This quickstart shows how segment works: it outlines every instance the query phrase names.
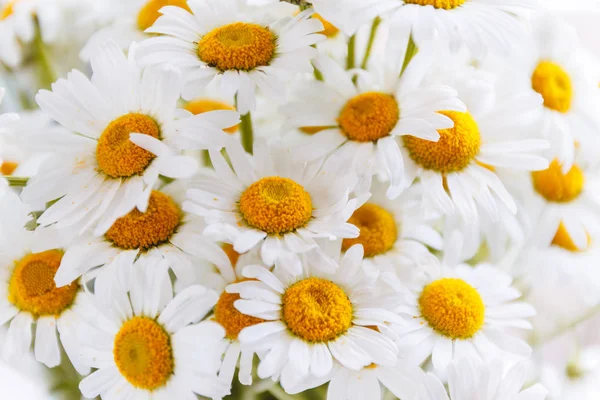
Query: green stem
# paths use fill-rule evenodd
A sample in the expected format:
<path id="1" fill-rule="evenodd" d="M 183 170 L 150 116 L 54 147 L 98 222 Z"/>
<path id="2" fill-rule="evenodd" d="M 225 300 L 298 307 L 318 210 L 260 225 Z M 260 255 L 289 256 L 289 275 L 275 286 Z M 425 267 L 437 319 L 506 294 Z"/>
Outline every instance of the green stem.
<path id="1" fill-rule="evenodd" d="M 249 112 L 241 117 L 240 130 L 241 138 L 241 142 L 243 147 L 247 153 L 252 154 L 253 152 L 253 146 L 254 136 L 252 122 L 251 113 Z"/>
<path id="2" fill-rule="evenodd" d="M 51 63 L 47 48 L 42 39 L 41 30 L 39 24 L 36 18 L 36 30 L 33 45 L 35 57 L 35 62 L 37 63 L 39 84 L 40 88 L 49 89 L 52 83 L 56 81 L 56 74 Z"/>
<path id="3" fill-rule="evenodd" d="M 407 47 L 403 64 L 400 75 L 401 77 L 411 61 L 417 53 L 418 49 L 413 39 L 412 33 L 409 38 L 409 41 Z"/>
<path id="4" fill-rule="evenodd" d="M 28 177 L 19 177 L 7 176 L 6 178 L 10 186 L 15 187 L 25 187 L 29 179 Z"/>
<path id="5" fill-rule="evenodd" d="M 570 331 L 579 325 L 589 320 L 594 317 L 600 313 L 600 303 L 589 310 L 574 321 L 566 325 L 559 328 L 553 332 L 543 337 L 539 338 L 534 337 L 532 341 L 533 345 L 539 346 L 549 342 Z"/>
<path id="6" fill-rule="evenodd" d="M 320 70 L 313 66 L 313 71 L 315 79 L 319 81 L 323 81 L 324 79 L 324 78 Z"/>
<path id="7" fill-rule="evenodd" d="M 202 165 L 206 167 L 212 168 L 212 162 L 210 158 L 210 155 L 208 150 L 202 150 L 201 153 Z"/>
<path id="8" fill-rule="evenodd" d="M 379 26 L 381 22 L 381 18 L 380 17 L 376 17 L 373 22 L 371 29 L 365 54 L 362 61 L 361 66 L 362 69 L 366 69 L 368 62 L 372 49 L 377 32 Z"/>
<path id="9" fill-rule="evenodd" d="M 349 40 L 348 43 L 347 48 L 348 48 L 347 52 L 346 67 L 347 70 L 353 69 L 355 66 L 355 55 L 356 39 L 356 35 L 352 35 Z"/>

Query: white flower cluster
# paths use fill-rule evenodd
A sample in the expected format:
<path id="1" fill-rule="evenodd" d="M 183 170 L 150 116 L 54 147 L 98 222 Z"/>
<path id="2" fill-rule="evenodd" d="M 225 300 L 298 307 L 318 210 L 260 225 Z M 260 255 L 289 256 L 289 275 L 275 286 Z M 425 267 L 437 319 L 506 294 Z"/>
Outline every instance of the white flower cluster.
<path id="1" fill-rule="evenodd" d="M 572 28 L 551 16 L 534 0 L 72 0 L 0 0 L 0 57 L 7 96 L 19 112 L 0 115 L 0 322 L 5 328 L 1 355 L 12 364 L 30 354 L 49 369 L 70 364 L 78 373 L 75 385 L 84 397 L 109 400 L 190 399 L 468 400 L 595 400 L 600 389 L 600 342 L 587 338 L 600 311 L 600 126 L 598 81 L 592 79 Z"/>

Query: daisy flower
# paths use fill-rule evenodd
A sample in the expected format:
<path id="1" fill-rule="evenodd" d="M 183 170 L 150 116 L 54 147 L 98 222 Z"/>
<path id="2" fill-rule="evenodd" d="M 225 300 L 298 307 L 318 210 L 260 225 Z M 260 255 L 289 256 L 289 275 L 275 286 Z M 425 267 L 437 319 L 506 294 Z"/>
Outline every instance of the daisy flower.
<path id="1" fill-rule="evenodd" d="M 0 325 L 8 324 L 8 330 L 4 343 L 4 354 L 11 359 L 22 357 L 28 352 L 33 341 L 35 359 L 51 368 L 59 365 L 61 361 L 61 343 L 66 353 L 79 373 L 84 374 L 90 370 L 77 359 L 79 350 L 76 330 L 79 322 L 77 312 L 81 304 L 82 288 L 79 281 L 75 280 L 60 288 L 55 285 L 54 278 L 63 256 L 63 249 L 54 249 L 34 254 L 31 249 L 35 239 L 33 233 L 23 228 L 29 220 L 28 210 L 14 193 L 8 192 L 0 200 L 0 282 Z"/>
<path id="2" fill-rule="evenodd" d="M 405 163 L 406 182 L 412 182 L 418 177 L 427 190 L 423 191 L 423 210 L 436 210 L 445 214 L 458 213 L 463 220 L 470 222 L 476 221 L 480 210 L 488 214 L 492 220 L 498 220 L 502 202 L 513 215 L 517 210 L 515 202 L 496 173 L 496 169 L 535 171 L 548 168 L 548 161 L 540 154 L 549 147 L 547 141 L 536 138 L 537 131 L 531 126 L 542 100 L 538 94 L 527 92 L 507 92 L 494 86 L 494 81 L 490 74 L 455 62 L 429 79 L 451 85 L 458 90 L 459 97 L 467 106 L 467 111 L 450 111 L 438 109 L 438 117 L 449 120 L 451 128 L 438 130 L 439 140 L 435 142 L 412 136 L 403 136 L 400 147 Z"/>
<path id="3" fill-rule="evenodd" d="M 593 400 L 597 394 L 597 385 L 600 378 L 600 348 L 596 345 L 588 346 L 582 348 L 578 348 L 572 356 L 565 362 L 555 363 L 550 361 L 541 366 L 541 381 L 550 391 L 549 399 L 558 400 Z"/>
<path id="4" fill-rule="evenodd" d="M 500 350 L 527 358 L 531 353 L 531 349 L 525 341 L 511 334 L 509 328 L 531 329 L 531 324 L 525 319 L 535 314 L 534 310 L 529 304 L 513 301 L 521 296 L 520 292 L 511 286 L 512 280 L 510 276 L 488 264 L 479 264 L 475 268 L 456 262 L 459 245 L 451 250 L 446 251 L 444 263 L 431 264 L 426 270 L 423 277 L 409 284 L 406 296 L 406 305 L 400 309 L 400 313 L 406 317 L 407 323 L 398 331 L 401 354 L 405 354 L 407 358 L 420 363 L 430 356 L 436 369 L 444 371 L 452 360 L 457 360 L 464 357 L 488 360 L 495 356 Z"/>
<path id="5" fill-rule="evenodd" d="M 365 188 L 369 187 L 371 175 L 384 172 L 390 180 L 388 197 L 393 198 L 398 196 L 402 190 L 411 183 L 404 180 L 404 159 L 399 149 L 402 136 L 410 134 L 426 142 L 439 140 L 438 129 L 449 129 L 453 127 L 453 121 L 437 113 L 438 110 L 445 109 L 461 112 L 466 110 L 463 103 L 458 99 L 456 91 L 445 85 L 427 85 L 421 83 L 431 65 L 433 52 L 423 51 L 418 54 L 399 78 L 403 64 L 387 60 L 384 64 L 374 63 L 378 68 L 369 75 L 362 74 L 357 87 L 352 81 L 355 72 L 345 70 L 329 57 L 319 57 L 314 64 L 323 76 L 323 82 L 318 81 L 308 82 L 300 87 L 292 101 L 281 109 L 288 118 L 288 127 L 297 128 L 310 135 L 300 149 L 311 160 L 333 153 L 350 160 L 354 169 L 366 178 Z"/>
<path id="6" fill-rule="evenodd" d="M 495 360 L 489 364 L 485 364 L 467 359 L 463 359 L 449 366 L 448 375 L 448 392 L 439 378 L 429 372 L 424 378 L 424 388 L 417 400 L 461 400 L 466 399 L 489 400 L 544 400 L 548 392 L 542 385 L 536 384 L 522 391 L 525 378 L 525 367 L 521 364 L 515 365 L 505 373 L 503 363 Z"/>
<path id="7" fill-rule="evenodd" d="M 145 32 L 166 35 L 149 39 L 142 43 L 141 61 L 145 64 L 159 64 L 172 63 L 183 69 L 186 82 L 182 94 L 185 99 L 193 99 L 213 80 L 219 81 L 222 92 L 229 96 L 237 93 L 237 109 L 242 115 L 256 108 L 255 90 L 260 89 L 264 94 L 280 101 L 285 98 L 286 83 L 299 73 L 311 73 L 313 69 L 310 63 L 317 51 L 310 46 L 326 38 L 316 33 L 324 29 L 319 19 L 308 19 L 313 11 L 304 11 L 296 16 L 278 19 L 270 18 L 264 7 L 258 8 L 247 7 L 240 0 L 188 0 L 192 14 L 178 7 L 166 7 L 160 10 L 163 15 Z"/>
<path id="8" fill-rule="evenodd" d="M 52 225 L 54 229 L 69 228 L 81 233 L 94 226 L 97 235 L 101 235 L 120 217 L 137 207 L 140 212 L 146 211 L 153 188 L 161 176 L 176 178 L 188 177 L 196 171 L 197 163 L 193 158 L 181 155 L 176 145 L 181 128 L 175 119 L 181 81 L 179 73 L 173 69 L 150 68 L 140 69 L 134 61 L 135 47 L 130 48 L 128 59 L 115 44 L 108 43 L 92 59 L 93 76 L 90 81 L 81 72 L 74 70 L 68 75 L 68 79 L 61 79 L 53 85 L 53 91 L 40 91 L 36 97 L 40 107 L 66 128 L 76 133 L 53 133 L 39 132 L 31 135 L 32 146 L 53 153 L 43 164 L 38 174 L 31 178 L 23 192 L 23 198 L 29 203 L 49 202 L 60 198 L 37 221 L 44 227 Z M 238 121 L 237 113 L 221 111 L 216 115 L 209 113 L 185 119 L 198 123 L 227 138 L 221 129 L 230 123 L 227 119 Z"/>
<path id="9" fill-rule="evenodd" d="M 362 26 L 377 16 L 393 14 L 393 24 L 410 26 L 413 37 L 418 47 L 425 47 L 433 39 L 446 39 L 453 50 L 457 50 L 464 45 L 477 57 L 485 55 L 488 49 L 498 53 L 507 54 L 525 36 L 525 30 L 517 18 L 535 7 L 537 0 L 522 0 L 518 2 L 511 0 L 496 0 L 492 2 L 485 0 L 369 0 L 358 2 L 350 0 L 339 1 L 325 0 L 313 0 L 312 3 L 316 11 L 348 34 L 353 34 Z"/>
<path id="10" fill-rule="evenodd" d="M 338 269 L 331 273 L 324 272 L 320 262 L 313 263 L 311 259 L 303 258 L 301 268 L 291 268 L 277 263 L 273 273 L 261 266 L 248 266 L 243 269 L 244 277 L 257 280 L 238 283 L 228 286 L 226 292 L 239 294 L 241 298 L 233 304 L 242 313 L 266 321 L 243 329 L 238 336 L 243 348 L 255 349 L 261 358 L 257 371 L 260 378 L 278 377 L 284 389 L 289 390 L 311 377 L 324 377 L 331 372 L 334 362 L 338 362 L 345 368 L 356 371 L 372 364 L 394 367 L 397 362 L 397 348 L 393 341 L 380 332 L 386 330 L 389 323 L 402 323 L 401 319 L 387 308 L 388 298 L 373 296 L 373 282 L 361 274 L 362 246 L 356 245 L 347 251 L 340 260 Z M 293 260 L 287 258 L 279 261 L 284 264 Z"/>
<path id="11" fill-rule="evenodd" d="M 7 153 L 5 146 L 8 142 L 12 142 L 11 138 L 13 134 L 12 130 L 13 130 L 15 124 L 19 119 L 18 114 L 12 113 L 5 113 L 0 115 L 0 144 L 2 147 L 0 150 L 0 194 L 2 194 L 7 185 L 6 180 L 1 176 L 7 176 L 12 174 L 18 165 L 10 159 L 6 159 Z M 5 96 L 5 89 L 0 87 L 0 104 Z"/>
<path id="12" fill-rule="evenodd" d="M 195 394 L 218 399 L 228 394 L 227 388 L 219 383 L 217 374 L 225 345 L 223 328 L 212 321 L 200 322 L 215 304 L 218 295 L 198 285 L 191 286 L 174 297 L 165 261 L 150 257 L 137 260 L 133 268 L 133 275 L 137 283 L 128 291 L 118 286 L 105 287 L 96 284 L 96 295 L 90 296 L 87 308 L 80 311 L 87 316 L 86 323 L 79 326 L 82 343 L 82 362 L 97 370 L 81 381 L 79 387 L 83 395 L 88 398 L 100 397 L 105 400 L 128 398 L 145 399 L 170 398 L 195 398 Z"/>
<path id="13" fill-rule="evenodd" d="M 346 222 L 367 196 L 349 199 L 349 194 L 356 182 L 356 176 L 347 170 L 342 159 L 334 158 L 327 161 L 308 164 L 296 160 L 293 153 L 277 144 L 267 145 L 265 140 L 256 140 L 253 157 L 245 152 L 238 140 L 234 140 L 226 149 L 232 168 L 219 151 L 209 150 L 215 173 L 196 179 L 188 193 L 188 201 L 184 202 L 184 210 L 203 217 L 206 223 L 204 233 L 216 241 L 231 243 L 237 252 L 244 253 L 257 247 L 265 264 L 271 266 L 277 257 L 285 253 L 303 253 L 316 248 L 315 238 L 356 238 L 359 233 L 356 227 Z"/>

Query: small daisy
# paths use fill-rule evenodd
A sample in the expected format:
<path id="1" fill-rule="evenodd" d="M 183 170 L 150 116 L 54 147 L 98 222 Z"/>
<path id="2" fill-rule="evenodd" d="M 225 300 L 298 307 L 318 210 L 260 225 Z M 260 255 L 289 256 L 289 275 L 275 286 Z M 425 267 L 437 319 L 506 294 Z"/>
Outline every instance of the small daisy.
<path id="1" fill-rule="evenodd" d="M 397 364 L 397 348 L 393 341 L 380 332 L 388 330 L 388 323 L 402 323 L 401 319 L 387 308 L 388 298 L 374 295 L 372 282 L 360 271 L 363 253 L 361 245 L 355 245 L 344 254 L 335 273 L 325 273 L 320 262 L 313 263 L 306 257 L 299 269 L 277 264 L 273 273 L 261 266 L 246 266 L 242 275 L 259 282 L 250 281 L 233 284 L 227 287 L 227 292 L 240 294 L 241 300 L 235 301 L 235 307 L 242 313 L 266 321 L 243 329 L 238 336 L 243 348 L 255 349 L 262 358 L 257 371 L 260 378 L 279 378 L 284 389 L 288 391 L 311 377 L 324 377 L 332 371 L 333 363 L 337 362 L 347 369 L 358 371 L 372 364 L 391 367 Z M 292 259 L 280 260 L 284 264 Z M 300 271 L 291 274 L 289 270 Z"/>
<path id="2" fill-rule="evenodd" d="M 491 74 L 471 67 L 455 63 L 444 70 L 432 75 L 431 80 L 448 84 L 457 89 L 461 100 L 468 106 L 466 111 L 449 111 L 438 109 L 438 116 L 449 120 L 453 127 L 439 130 L 439 140 L 434 142 L 413 136 L 403 136 L 400 148 L 405 162 L 406 182 L 412 182 L 418 177 L 427 190 L 423 190 L 423 207 L 447 214 L 458 213 L 462 219 L 468 222 L 476 221 L 480 210 L 488 214 L 492 220 L 498 220 L 500 212 L 498 203 L 503 203 L 513 215 L 518 210 L 515 202 L 496 173 L 496 169 L 535 171 L 547 168 L 549 162 L 540 154 L 550 146 L 547 141 L 536 138 L 537 132 L 531 124 L 543 99 L 538 94 L 526 92 L 509 92 L 493 86 L 494 82 Z"/>
<path id="3" fill-rule="evenodd" d="M 27 209 L 16 195 L 9 192 L 4 195 L 0 201 L 0 284 L 0 325 L 8 324 L 8 330 L 4 345 L 4 353 L 9 359 L 25 356 L 34 342 L 35 359 L 51 368 L 59 365 L 61 361 L 61 348 L 59 341 L 78 372 L 82 374 L 89 372 L 88 368 L 80 363 L 77 356 L 79 350 L 76 329 L 79 322 L 76 312 L 81 302 L 82 288 L 79 282 L 75 280 L 60 288 L 55 287 L 54 277 L 63 256 L 63 250 L 54 249 L 38 253 L 32 253 L 32 245 L 35 239 L 33 233 L 24 228 L 30 218 Z M 35 328 L 33 336 L 31 328 Z"/>
<path id="4" fill-rule="evenodd" d="M 525 381 L 525 367 L 521 364 L 515 365 L 505 373 L 503 364 L 496 360 L 487 365 L 467 359 L 463 359 L 451 365 L 448 371 L 448 392 L 438 377 L 430 373 L 423 377 L 424 387 L 421 393 L 416 399 L 421 400 L 544 400 L 549 392 L 540 384 L 533 385 L 524 390 L 522 388 Z"/>
<path id="5" fill-rule="evenodd" d="M 239 141 L 235 140 L 226 148 L 233 170 L 219 151 L 210 150 L 210 158 L 215 169 L 214 173 L 197 179 L 188 191 L 188 199 L 183 206 L 185 211 L 204 217 L 206 224 L 204 233 L 216 241 L 231 243 L 237 252 L 243 253 L 258 247 L 264 263 L 271 266 L 281 253 L 303 253 L 317 247 L 315 238 L 356 238 L 359 233 L 356 227 L 346 222 L 367 196 L 349 199 L 349 194 L 356 182 L 356 175 L 347 171 L 342 159 L 333 158 L 324 163 L 308 164 L 296 161 L 291 151 L 276 144 L 269 145 L 263 140 L 256 140 L 254 150 L 254 157 L 245 153 Z"/>
<path id="6" fill-rule="evenodd" d="M 134 61 L 135 47 L 130 48 L 128 59 L 115 44 L 108 43 L 92 59 L 93 76 L 89 81 L 81 72 L 74 70 L 68 75 L 68 79 L 61 79 L 53 85 L 53 92 L 41 90 L 36 97 L 40 107 L 66 128 L 76 133 L 52 133 L 40 132 L 31 135 L 31 141 L 44 143 L 46 151 L 53 153 L 43 164 L 38 174 L 31 178 L 23 192 L 23 198 L 29 203 L 49 202 L 60 198 L 37 221 L 44 227 L 52 225 L 54 229 L 69 228 L 81 233 L 97 224 L 96 234 L 102 234 L 120 217 L 137 207 L 140 212 L 146 211 L 152 190 L 159 179 L 159 175 L 171 178 L 186 178 L 196 171 L 197 163 L 195 159 L 181 155 L 176 145 L 180 133 L 175 116 L 181 83 L 180 74 L 173 69 L 139 68 Z M 220 111 L 218 115 L 208 113 L 188 118 L 227 138 L 221 130 L 237 123 L 238 117 L 236 112 Z"/>
<path id="7" fill-rule="evenodd" d="M 108 289 L 96 285 L 96 295 L 91 295 L 86 309 L 81 311 L 87 322 L 80 326 L 80 337 L 82 341 L 82 362 L 97 370 L 81 381 L 79 388 L 86 398 L 100 397 L 105 400 L 129 398 L 144 399 L 163 399 L 195 398 L 195 394 L 219 399 L 228 393 L 227 387 L 219 383 L 217 375 L 225 345 L 223 328 L 212 321 L 200 322 L 215 304 L 218 295 L 198 285 L 190 286 L 173 298 L 166 262 L 151 257 L 138 260 L 132 269 L 136 284 L 128 291 L 113 285 Z"/>
<path id="8" fill-rule="evenodd" d="M 318 12 L 348 34 L 353 34 L 362 26 L 374 18 L 391 12 L 393 16 L 393 24 L 410 26 L 416 45 L 423 48 L 433 39 L 447 40 L 454 51 L 465 45 L 477 58 L 485 55 L 488 49 L 498 53 L 506 54 L 524 37 L 526 31 L 516 16 L 523 15 L 529 10 L 535 8 L 536 0 L 495 0 L 491 2 L 487 0 L 369 0 L 358 2 L 350 0 L 337 1 L 329 0 L 312 0 L 313 5 Z"/>
<path id="9" fill-rule="evenodd" d="M 292 18 L 271 19 L 264 7 L 258 8 L 247 7 L 240 0 L 188 0 L 192 14 L 178 7 L 166 7 L 160 10 L 163 14 L 147 32 L 166 35 L 146 40 L 142 44 L 141 61 L 145 64 L 157 64 L 172 63 L 183 69 L 186 83 L 183 92 L 183 97 L 189 100 L 197 96 L 207 84 L 214 80 L 219 80 L 221 89 L 227 96 L 237 94 L 237 108 L 243 115 L 256 108 L 255 92 L 258 88 L 266 95 L 280 100 L 285 99 L 285 84 L 298 73 L 311 73 L 313 69 L 310 63 L 317 51 L 310 46 L 326 38 L 316 32 L 324 30 L 320 20 L 308 18 L 313 11 L 305 11 Z"/>
<path id="10" fill-rule="evenodd" d="M 575 30 L 557 18 L 545 16 L 533 20 L 534 33 L 532 41 L 526 42 L 527 48 L 517 57 L 512 57 L 510 63 L 514 68 L 504 73 L 511 77 L 504 84 L 513 86 L 522 91 L 526 90 L 535 93 L 539 93 L 543 98 L 543 104 L 538 105 L 540 112 L 536 121 L 536 129 L 552 144 L 552 157 L 556 157 L 563 166 L 563 171 L 567 172 L 574 162 L 576 142 L 581 143 L 584 151 L 589 149 L 596 157 L 598 146 L 588 146 L 596 142 L 597 133 L 600 128 L 600 119 L 595 116 L 599 100 L 597 84 L 589 79 L 584 70 L 579 54 L 580 50 Z"/>
<path id="11" fill-rule="evenodd" d="M 10 150 L 5 148 L 7 144 L 12 142 L 12 137 L 15 124 L 19 119 L 18 113 L 5 113 L 0 115 L 0 191 L 1 195 L 7 186 L 5 179 L 1 176 L 7 176 L 12 174 L 18 165 L 10 156 Z M 0 87 L 0 104 L 5 96 L 5 89 Z"/>
<path id="12" fill-rule="evenodd" d="M 565 362 L 556 363 L 552 362 L 545 363 L 541 368 L 541 381 L 550 391 L 549 399 L 556 400 L 592 400 L 596 398 L 598 394 L 598 384 L 600 377 L 600 346 L 588 346 L 582 348 L 578 348 L 575 353 L 570 359 Z"/>
<path id="13" fill-rule="evenodd" d="M 346 71 L 330 58 L 322 56 L 315 61 L 315 67 L 323 74 L 324 82 L 314 81 L 301 86 L 290 103 L 281 110 L 288 118 L 289 127 L 297 128 L 310 135 L 301 149 L 312 160 L 333 153 L 352 161 L 352 166 L 365 177 L 367 189 L 373 174 L 385 173 L 390 179 L 388 197 L 393 198 L 398 196 L 402 190 L 411 183 L 404 180 L 404 159 L 399 149 L 402 136 L 410 134 L 423 141 L 433 143 L 441 137 L 437 129 L 451 129 L 454 121 L 437 113 L 438 110 L 445 109 L 461 112 L 466 110 L 464 105 L 457 97 L 457 92 L 445 85 L 423 85 L 422 80 L 431 67 L 432 53 L 424 51 L 415 57 L 399 79 L 402 64 L 388 61 L 382 64 L 376 63 L 377 69 L 368 74 L 361 74 L 358 86 L 353 83 L 353 72 Z"/>
<path id="14" fill-rule="evenodd" d="M 511 286 L 512 280 L 510 276 L 487 264 L 480 264 L 474 268 L 463 264 L 458 265 L 447 251 L 444 265 L 432 264 L 425 272 L 424 277 L 409 285 L 410 289 L 406 296 L 407 305 L 399 312 L 406 317 L 408 322 L 400 329 L 398 342 L 408 358 L 420 363 L 430 356 L 436 369 L 444 371 L 452 360 L 457 360 L 463 357 L 488 360 L 500 350 L 528 358 L 532 349 L 521 339 L 510 334 L 508 327 L 531 329 L 531 324 L 525 319 L 535 314 L 534 310 L 529 304 L 513 301 L 521 296 L 520 292 Z M 452 252 L 459 251 L 453 247 Z"/>
<path id="15" fill-rule="evenodd" d="M 138 42 L 150 37 L 152 35 L 144 33 L 147 29 L 151 27 L 161 15 L 159 11 L 162 7 L 169 6 L 174 6 L 189 10 L 186 0 L 144 0 L 114 1 L 105 1 L 104 7 L 98 7 L 87 17 L 93 21 L 103 22 L 108 24 L 94 33 L 80 52 L 80 57 L 87 62 L 101 45 L 108 41 L 113 41 L 118 44 L 122 50 L 127 50 L 133 42 Z"/>

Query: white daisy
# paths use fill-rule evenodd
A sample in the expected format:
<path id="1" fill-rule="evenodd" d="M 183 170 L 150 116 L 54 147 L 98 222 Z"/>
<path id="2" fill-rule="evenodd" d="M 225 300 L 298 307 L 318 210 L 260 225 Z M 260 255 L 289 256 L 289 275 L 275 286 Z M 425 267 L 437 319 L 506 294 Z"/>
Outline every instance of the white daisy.
<path id="1" fill-rule="evenodd" d="M 542 365 L 541 370 L 541 381 L 548 389 L 550 393 L 549 399 L 556 400 L 591 400 L 595 399 L 598 393 L 598 381 L 600 378 L 600 347 L 593 345 L 577 349 L 569 360 L 558 363 L 550 361 Z"/>
<path id="2" fill-rule="evenodd" d="M 460 253 L 459 246 L 445 251 L 446 260 L 443 265 L 433 264 L 426 270 L 423 277 L 409 284 L 409 290 L 406 297 L 406 305 L 400 309 L 400 313 L 406 317 L 406 325 L 400 329 L 398 342 L 401 352 L 408 358 L 420 363 L 430 356 L 436 369 L 444 371 L 452 360 L 457 360 L 463 357 L 488 360 L 504 352 L 513 353 L 521 357 L 528 357 L 531 353 L 531 347 L 520 338 L 511 334 L 509 328 L 531 329 L 531 324 L 525 319 L 535 314 L 534 310 L 529 304 L 513 301 L 521 296 L 520 292 L 511 286 L 513 278 L 488 264 L 483 264 L 473 267 L 462 264 L 458 265 L 453 259 Z"/>
<path id="3" fill-rule="evenodd" d="M 260 378 L 279 378 L 284 390 L 292 390 L 306 379 L 324 377 L 331 373 L 334 361 L 351 370 L 358 371 L 372 363 L 384 366 L 395 366 L 397 362 L 397 348 L 392 340 L 379 331 L 389 330 L 388 323 L 402 323 L 401 319 L 388 309 L 390 299 L 386 296 L 375 296 L 373 292 L 374 282 L 361 273 L 362 246 L 356 244 L 343 255 L 335 272 L 328 273 L 323 270 L 320 262 L 304 257 L 301 261 L 291 258 L 279 258 L 273 273 L 261 266 L 245 266 L 243 276 L 260 282 L 248 281 L 227 286 L 227 293 L 238 293 L 242 299 L 235 301 L 235 307 L 244 314 L 265 320 L 261 323 L 244 328 L 238 337 L 242 347 L 257 351 L 261 359 L 257 372 Z M 298 268 L 291 268 L 285 264 L 291 262 L 302 263 Z"/>
<path id="4" fill-rule="evenodd" d="M 354 71 L 346 71 L 329 57 L 320 57 L 315 62 L 315 67 L 322 73 L 324 81 L 306 82 L 295 94 L 294 99 L 281 110 L 288 118 L 288 126 L 310 134 L 301 150 L 312 160 L 334 153 L 351 161 L 354 169 L 365 177 L 365 188 L 369 187 L 371 175 L 384 172 L 390 180 L 388 197 L 394 198 L 411 183 L 405 181 L 404 170 L 405 159 L 398 148 L 402 136 L 412 134 L 424 141 L 436 141 L 440 138 L 437 129 L 453 128 L 453 121 L 437 113 L 438 110 L 466 111 L 464 105 L 457 97 L 457 92 L 445 85 L 430 85 L 422 84 L 423 79 L 430 69 L 433 53 L 429 51 L 423 51 L 414 58 L 400 78 L 403 57 L 388 57 L 384 63 L 373 63 L 375 69 L 359 75 L 357 87 L 353 82 Z"/>
<path id="5" fill-rule="evenodd" d="M 502 203 L 514 214 L 517 210 L 516 204 L 496 173 L 496 169 L 509 169 L 533 171 L 547 168 L 548 162 L 540 153 L 548 148 L 548 142 L 537 138 L 538 133 L 531 124 L 543 99 L 537 94 L 528 92 L 508 92 L 495 86 L 492 74 L 442 58 L 444 67 L 430 77 L 431 81 L 449 84 L 458 90 L 459 97 L 467 106 L 467 112 L 446 111 L 438 108 L 438 116 L 448 119 L 454 124 L 454 128 L 439 130 L 440 139 L 436 143 L 412 136 L 403 136 L 400 149 L 405 161 L 406 182 L 411 182 L 418 177 L 427 190 L 423 191 L 423 210 L 435 210 L 447 214 L 458 213 L 463 220 L 471 223 L 477 219 L 480 210 L 488 214 L 492 220 L 498 220 Z"/>
<path id="6" fill-rule="evenodd" d="M 26 202 L 36 204 L 58 200 L 37 220 L 43 227 L 51 225 L 57 230 L 69 228 L 81 233 L 94 226 L 96 235 L 101 235 L 120 217 L 136 207 L 142 212 L 146 211 L 150 195 L 160 175 L 172 178 L 182 178 L 192 175 L 197 169 L 197 160 L 181 155 L 176 145 L 179 134 L 176 118 L 176 106 L 181 85 L 180 73 L 172 69 L 139 68 L 134 61 L 135 46 L 130 51 L 127 59 L 115 44 L 108 44 L 92 58 L 93 75 L 90 82 L 80 71 L 73 70 L 67 78 L 54 83 L 52 92 L 42 90 L 36 97 L 40 107 L 66 128 L 77 133 L 39 132 L 31 134 L 32 145 L 39 143 L 38 148 L 54 154 L 43 163 L 39 173 L 31 178 L 22 195 Z M 216 116 L 210 113 L 187 118 L 200 123 L 227 138 L 220 129 L 229 123 L 225 120 L 237 119 L 237 113 L 222 111 Z"/>
<path id="7" fill-rule="evenodd" d="M 0 115 L 0 191 L 0 195 L 7 189 L 7 183 L 3 176 L 11 175 L 18 165 L 11 159 L 10 154 L 15 152 L 7 148 L 7 144 L 12 142 L 13 131 L 15 124 L 19 119 L 18 114 L 12 113 L 5 113 Z M 0 87 L 0 104 L 5 96 L 5 89 Z"/>
<path id="8" fill-rule="evenodd" d="M 183 97 L 189 100 L 197 96 L 208 83 L 214 80 L 220 81 L 222 91 L 229 95 L 237 94 L 237 108 L 243 115 L 256 108 L 255 92 L 258 88 L 266 95 L 280 101 L 285 98 L 285 84 L 298 73 L 310 73 L 313 69 L 309 61 L 317 52 L 310 46 L 326 38 L 316 33 L 323 30 L 321 22 L 316 19 L 308 19 L 313 11 L 305 11 L 292 18 L 273 19 L 265 9 L 248 7 L 238 0 L 188 0 L 190 13 L 178 7 L 166 7 L 160 10 L 163 14 L 147 32 L 167 35 L 146 40 L 142 45 L 141 61 L 146 64 L 157 64 L 172 63 L 183 69 L 186 83 L 183 92 Z"/>
<path id="9" fill-rule="evenodd" d="M 81 361 L 97 370 L 81 381 L 79 387 L 83 395 L 88 398 L 99 396 L 105 400 L 128 398 L 145 399 L 170 398 L 195 398 L 194 393 L 209 397 L 218 398 L 228 394 L 227 387 L 219 383 L 217 374 L 225 345 L 223 328 L 210 320 L 198 323 L 210 310 L 218 299 L 215 293 L 197 285 L 189 287 L 174 297 L 165 261 L 149 257 L 138 260 L 132 268 L 135 284 L 127 291 L 113 284 L 107 288 L 96 284 L 96 294 L 90 298 L 86 308 L 81 310 L 87 321 L 80 326 L 80 337 L 82 341 Z"/>
<path id="10" fill-rule="evenodd" d="M 424 386 L 421 394 L 416 399 L 421 400 L 544 400 L 548 392 L 542 385 L 536 384 L 522 390 L 525 379 L 525 367 L 521 364 L 517 364 L 505 373 L 503 364 L 496 360 L 489 364 L 485 364 L 467 359 L 463 359 L 451 365 L 448 371 L 448 392 L 440 380 L 434 375 L 429 373 L 423 378 Z"/>
<path id="11" fill-rule="evenodd" d="M 216 241 L 232 243 L 236 252 L 243 253 L 258 247 L 264 263 L 271 266 L 278 256 L 284 253 L 303 253 L 316 248 L 315 238 L 352 238 L 358 236 L 358 229 L 346 221 L 368 196 L 349 199 L 349 194 L 356 181 L 356 176 L 347 170 L 343 159 L 332 158 L 324 164 L 320 162 L 309 164 L 295 160 L 295 154 L 277 144 L 267 145 L 264 140 L 256 140 L 254 148 L 254 156 L 245 153 L 239 141 L 235 140 L 226 148 L 232 168 L 219 151 L 210 150 L 211 161 L 215 170 L 213 174 L 197 178 L 188 193 L 188 201 L 184 202 L 184 210 L 204 217 L 206 224 L 204 233 Z"/>
<path id="12" fill-rule="evenodd" d="M 536 0 L 492 0 L 368 0 L 364 1 L 346 0 L 342 1 L 324 0 L 312 0 L 313 5 L 317 11 L 347 33 L 352 35 L 359 28 L 377 16 L 392 14 L 394 24 L 409 26 L 415 41 L 419 47 L 426 47 L 431 40 L 447 40 L 454 51 L 465 45 L 477 57 L 484 56 L 488 49 L 506 54 L 524 37 L 525 30 L 516 16 L 524 15 L 526 11 L 535 8 Z"/>
<path id="13" fill-rule="evenodd" d="M 29 211 L 15 194 L 8 192 L 0 200 L 0 282 L 0 324 L 9 324 L 3 350 L 8 359 L 25 356 L 34 342 L 35 359 L 51 368 L 59 365 L 61 361 L 61 348 L 59 341 L 79 373 L 84 374 L 90 371 L 80 363 L 77 356 L 79 350 L 76 329 L 79 322 L 76 312 L 81 305 L 82 288 L 77 279 L 58 289 L 54 282 L 54 277 L 63 256 L 62 249 L 54 249 L 39 253 L 32 253 L 32 246 L 35 240 L 33 232 L 26 230 L 25 226 L 30 219 Z M 31 330 L 35 327 L 34 335 Z"/>

